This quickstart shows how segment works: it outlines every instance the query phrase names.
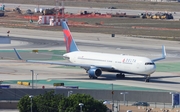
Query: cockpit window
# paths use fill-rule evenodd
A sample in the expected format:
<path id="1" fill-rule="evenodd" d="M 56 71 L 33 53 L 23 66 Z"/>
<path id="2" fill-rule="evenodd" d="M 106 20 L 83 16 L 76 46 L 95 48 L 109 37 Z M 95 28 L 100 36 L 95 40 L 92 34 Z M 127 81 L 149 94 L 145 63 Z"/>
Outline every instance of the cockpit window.
<path id="1" fill-rule="evenodd" d="M 155 64 L 151 62 L 147 62 L 147 63 L 144 64 L 146 65 L 153 65 Z"/>

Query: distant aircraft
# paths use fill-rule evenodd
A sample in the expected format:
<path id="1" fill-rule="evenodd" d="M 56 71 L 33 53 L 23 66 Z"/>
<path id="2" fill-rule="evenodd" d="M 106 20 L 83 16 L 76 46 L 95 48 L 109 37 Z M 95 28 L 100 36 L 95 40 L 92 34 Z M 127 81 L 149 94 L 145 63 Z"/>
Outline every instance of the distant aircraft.
<path id="1" fill-rule="evenodd" d="M 28 60 L 26 60 L 26 62 L 35 63 L 50 64 L 57 65 L 74 66 L 78 66 L 85 69 L 87 74 L 88 74 L 90 79 L 95 79 L 102 75 L 102 71 L 112 72 L 119 73 L 115 76 L 118 78 L 124 78 L 125 76 L 125 74 L 129 74 L 140 75 L 145 76 L 145 82 L 149 82 L 150 76 L 151 74 L 155 72 L 156 68 L 155 62 L 166 58 L 166 55 L 165 46 L 162 46 L 162 57 L 156 59 L 152 59 L 152 60 L 146 57 L 134 56 L 127 55 L 121 54 L 114 54 L 102 53 L 94 52 L 80 51 L 77 46 L 73 38 L 66 22 L 67 21 L 62 21 L 62 25 L 64 36 L 65 43 L 66 45 L 66 49 L 67 53 L 66 53 L 62 56 L 64 57 L 70 61 L 72 63 L 65 63 L 48 61 Z M 19 54 L 14 47 L 14 50 L 17 56 L 20 60 L 22 60 L 21 56 Z"/>

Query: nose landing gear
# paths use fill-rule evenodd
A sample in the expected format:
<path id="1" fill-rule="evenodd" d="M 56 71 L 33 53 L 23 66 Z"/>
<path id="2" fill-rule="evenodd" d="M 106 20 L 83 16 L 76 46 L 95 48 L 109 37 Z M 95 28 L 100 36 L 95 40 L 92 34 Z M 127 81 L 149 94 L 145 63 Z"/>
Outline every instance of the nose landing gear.
<path id="1" fill-rule="evenodd" d="M 145 81 L 145 82 L 149 82 L 150 80 L 150 75 L 147 75 Z"/>

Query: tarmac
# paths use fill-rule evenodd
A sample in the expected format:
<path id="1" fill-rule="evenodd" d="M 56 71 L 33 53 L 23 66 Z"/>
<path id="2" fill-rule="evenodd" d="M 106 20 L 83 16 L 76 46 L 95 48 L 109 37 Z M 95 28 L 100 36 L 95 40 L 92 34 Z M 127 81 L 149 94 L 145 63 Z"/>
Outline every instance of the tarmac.
<path id="1" fill-rule="evenodd" d="M 63 41 L 63 35 L 61 31 L 57 32 L 53 31 L 40 31 L 23 29 L 5 28 L 0 28 L 0 35 L 6 35 L 4 33 L 7 29 L 11 30 L 12 45 L 0 45 L 1 49 L 0 56 L 7 60 L 1 61 L 0 69 L 2 74 L 0 78 L 5 82 L 9 81 L 10 82 L 14 80 L 31 80 L 31 74 L 30 70 L 34 70 L 36 74 L 38 74 L 37 78 L 38 82 L 40 88 L 43 84 L 47 87 L 52 87 L 53 80 L 58 80 L 66 83 L 65 84 L 74 86 L 78 86 L 81 88 L 93 89 L 91 88 L 97 89 L 101 88 L 104 89 L 108 89 L 108 85 L 114 84 L 116 86 L 116 90 L 120 88 L 125 90 L 125 88 L 141 90 L 147 90 L 147 88 L 150 90 L 161 90 L 176 91 L 180 84 L 179 79 L 180 74 L 179 69 L 180 62 L 179 57 L 179 42 L 174 41 L 158 40 L 129 37 L 120 35 L 116 35 L 116 37 L 111 37 L 107 34 L 96 34 L 86 33 L 85 38 L 83 33 L 79 33 L 71 32 L 80 50 L 111 53 L 120 54 L 120 53 L 124 54 L 144 56 L 151 58 L 161 57 L 161 46 L 164 45 L 166 46 L 167 54 L 167 59 L 157 63 L 157 71 L 152 75 L 150 83 L 144 83 L 144 77 L 140 76 L 133 75 L 129 75 L 124 79 L 116 79 L 114 74 L 106 72 L 103 72 L 103 75 L 96 80 L 90 80 L 84 70 L 79 68 L 72 68 L 60 66 L 26 63 L 17 60 L 16 56 L 12 49 L 15 47 L 18 51 L 19 49 L 21 54 L 24 59 L 50 60 L 57 61 L 64 61 L 64 60 L 47 55 L 36 54 L 31 51 L 32 49 L 46 50 L 45 53 L 52 54 L 56 54 L 53 50 L 64 52 L 65 48 Z M 16 59 L 9 62 L 6 58 L 11 59 Z M 94 85 L 100 85 L 98 86 L 92 86 Z M 124 86 L 124 88 L 121 87 Z"/>

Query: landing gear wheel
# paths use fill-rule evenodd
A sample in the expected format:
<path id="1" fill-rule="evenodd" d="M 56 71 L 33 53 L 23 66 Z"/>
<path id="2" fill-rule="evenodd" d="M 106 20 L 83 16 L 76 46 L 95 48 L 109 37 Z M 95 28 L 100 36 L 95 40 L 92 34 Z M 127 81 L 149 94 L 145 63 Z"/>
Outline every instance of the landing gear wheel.
<path id="1" fill-rule="evenodd" d="M 121 74 L 123 73 L 119 74 L 116 74 L 116 78 L 125 78 L 125 74 Z"/>
<path id="2" fill-rule="evenodd" d="M 116 78 L 119 78 L 120 76 L 120 74 L 116 74 Z"/>
<path id="3" fill-rule="evenodd" d="M 89 76 L 90 79 L 97 79 L 97 77 L 95 77 Z"/>
<path id="4" fill-rule="evenodd" d="M 150 80 L 150 75 L 148 75 L 145 80 L 145 82 L 149 82 Z"/>
<path id="5" fill-rule="evenodd" d="M 144 80 L 146 81 L 144 82 L 149 82 L 149 78 Z"/>
<path id="6" fill-rule="evenodd" d="M 125 78 L 125 74 L 122 74 L 122 78 Z"/>

